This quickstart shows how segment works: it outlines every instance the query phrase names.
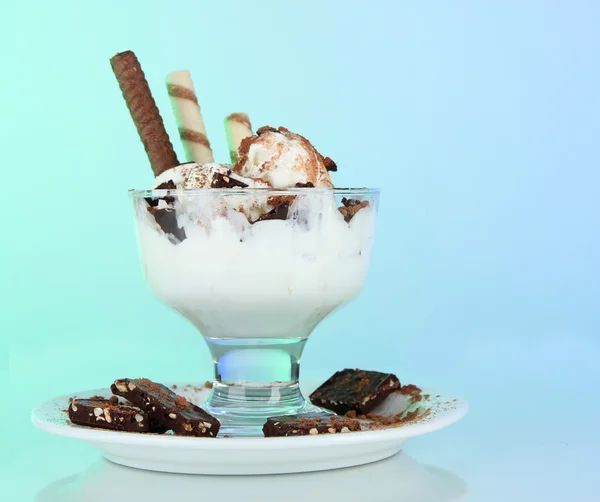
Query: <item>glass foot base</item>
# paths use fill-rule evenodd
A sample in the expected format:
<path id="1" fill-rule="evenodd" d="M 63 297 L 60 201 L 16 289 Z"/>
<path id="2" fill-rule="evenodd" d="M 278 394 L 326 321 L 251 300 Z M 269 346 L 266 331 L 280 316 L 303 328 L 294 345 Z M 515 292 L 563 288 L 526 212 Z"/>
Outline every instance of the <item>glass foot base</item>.
<path id="1" fill-rule="evenodd" d="M 213 392 L 205 404 L 204 408 L 221 422 L 219 436 L 228 435 L 234 437 L 250 437 L 263 436 L 262 428 L 268 418 L 279 416 L 312 414 L 317 413 L 331 414 L 331 412 L 322 409 L 313 405 L 304 399 L 297 384 L 291 386 L 287 384 L 253 385 L 246 384 L 234 385 L 225 385 L 215 382 L 213 386 Z"/>

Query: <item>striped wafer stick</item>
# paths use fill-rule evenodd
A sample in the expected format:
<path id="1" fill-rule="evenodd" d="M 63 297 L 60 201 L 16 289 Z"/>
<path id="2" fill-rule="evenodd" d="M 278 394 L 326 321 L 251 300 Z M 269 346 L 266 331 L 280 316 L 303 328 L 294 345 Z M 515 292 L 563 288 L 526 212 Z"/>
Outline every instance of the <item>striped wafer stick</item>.
<path id="1" fill-rule="evenodd" d="M 215 162 L 200 109 L 189 70 L 181 70 L 169 74 L 166 79 L 168 92 L 176 119 L 186 156 L 187 161 L 194 162 L 201 164 Z"/>
<path id="2" fill-rule="evenodd" d="M 236 164 L 238 156 L 238 150 L 242 140 L 245 138 L 253 135 L 252 129 L 249 117 L 246 113 L 231 113 L 225 120 L 225 125 L 229 150 L 232 163 Z"/>

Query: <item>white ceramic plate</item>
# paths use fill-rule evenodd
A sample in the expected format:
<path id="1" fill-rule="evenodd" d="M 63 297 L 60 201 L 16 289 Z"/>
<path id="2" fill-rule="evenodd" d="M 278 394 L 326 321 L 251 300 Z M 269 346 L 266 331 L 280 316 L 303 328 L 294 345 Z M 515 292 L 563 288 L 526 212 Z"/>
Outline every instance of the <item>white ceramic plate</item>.
<path id="1" fill-rule="evenodd" d="M 68 398 L 74 395 L 81 399 L 95 395 L 111 396 L 110 389 L 96 389 L 62 396 L 47 401 L 34 410 L 32 420 L 38 428 L 54 434 L 87 441 L 102 452 L 108 460 L 125 466 L 156 471 L 195 474 L 271 474 L 318 471 L 365 464 L 389 457 L 400 451 L 408 439 L 441 429 L 461 419 L 467 412 L 467 402 L 449 394 L 423 389 L 423 394 L 430 397 L 413 404 L 402 394 L 393 394 L 373 411 L 385 415 L 418 409 L 421 418 L 401 426 L 378 430 L 311 436 L 271 438 L 193 438 L 180 436 L 131 433 L 89 428 L 71 424 L 64 410 L 68 407 Z M 192 402 L 201 405 L 208 395 L 209 389 L 177 383 L 177 392 Z"/>

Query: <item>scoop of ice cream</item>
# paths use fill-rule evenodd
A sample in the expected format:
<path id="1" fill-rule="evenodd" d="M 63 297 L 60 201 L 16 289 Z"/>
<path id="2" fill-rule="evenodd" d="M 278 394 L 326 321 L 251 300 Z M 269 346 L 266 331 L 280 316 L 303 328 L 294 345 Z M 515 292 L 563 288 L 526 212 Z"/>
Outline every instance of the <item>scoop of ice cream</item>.
<path id="1" fill-rule="evenodd" d="M 244 178 L 232 172 L 233 166 L 228 164 L 209 163 L 201 164 L 191 162 L 176 166 L 164 172 L 155 179 L 153 189 L 166 188 L 166 184 L 170 182 L 179 190 L 184 189 L 194 189 L 232 187 L 268 187 L 269 185 L 261 180 L 253 180 Z"/>
<path id="2" fill-rule="evenodd" d="M 261 179 L 276 188 L 287 188 L 299 186 L 330 187 L 334 187 L 328 171 L 328 164 L 332 171 L 335 164 L 329 159 L 325 159 L 307 139 L 282 127 L 276 129 L 269 127 L 263 127 L 258 130 L 256 135 L 245 138 L 242 142 L 239 149 L 238 161 L 234 168 L 234 172 L 246 178 Z"/>
<path id="3" fill-rule="evenodd" d="M 260 179 L 246 178 L 232 172 L 233 165 L 225 164 L 210 163 L 202 164 L 191 162 L 176 166 L 164 172 L 155 179 L 153 189 L 173 189 L 177 190 L 217 188 L 272 188 L 268 183 Z M 254 221 L 273 209 L 277 202 L 267 193 L 244 194 L 238 195 L 234 193 L 225 197 L 209 197 L 203 200 L 196 200 L 197 209 L 187 207 L 186 211 L 193 215 L 197 213 L 198 219 L 204 211 L 223 210 L 227 211 L 228 209 L 245 214 L 248 221 Z M 169 205 L 165 200 L 158 201 L 160 207 Z M 189 206 L 189 199 L 182 200 Z"/>

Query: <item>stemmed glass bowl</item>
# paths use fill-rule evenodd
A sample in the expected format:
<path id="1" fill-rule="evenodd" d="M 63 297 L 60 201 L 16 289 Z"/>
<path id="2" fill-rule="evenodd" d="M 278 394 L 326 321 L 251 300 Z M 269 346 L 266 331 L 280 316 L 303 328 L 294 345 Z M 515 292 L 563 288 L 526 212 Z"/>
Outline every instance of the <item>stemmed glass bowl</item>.
<path id="1" fill-rule="evenodd" d="M 267 417 L 314 412 L 315 408 L 303 397 L 299 387 L 300 358 L 308 337 L 323 319 L 355 298 L 364 287 L 370 263 L 379 191 L 375 189 L 292 188 L 287 190 L 238 188 L 232 189 L 168 190 L 130 191 L 134 205 L 142 263 L 149 286 L 156 297 L 191 321 L 208 343 L 215 367 L 214 385 L 204 408 L 220 420 L 222 434 L 256 436 Z"/>

